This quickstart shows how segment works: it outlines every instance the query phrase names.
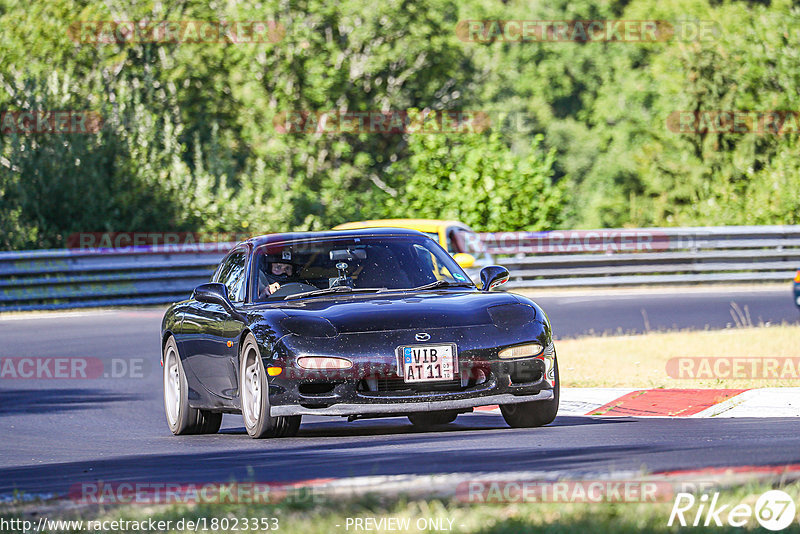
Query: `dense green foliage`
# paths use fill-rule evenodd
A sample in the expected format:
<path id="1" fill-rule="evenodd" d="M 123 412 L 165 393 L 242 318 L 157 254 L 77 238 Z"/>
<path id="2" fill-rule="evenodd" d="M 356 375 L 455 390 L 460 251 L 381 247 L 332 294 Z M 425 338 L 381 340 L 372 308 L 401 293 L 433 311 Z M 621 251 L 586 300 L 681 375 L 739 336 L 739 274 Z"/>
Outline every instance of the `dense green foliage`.
<path id="1" fill-rule="evenodd" d="M 83 231 L 240 231 L 257 233 L 295 229 L 321 229 L 360 218 L 415 216 L 459 218 L 479 230 L 546 229 L 560 227 L 800 223 L 800 156 L 797 133 L 764 134 L 676 132 L 667 127 L 667 117 L 679 110 L 800 110 L 800 10 L 788 0 L 768 2 L 685 0 L 588 1 L 388 0 L 371 6 L 351 0 L 331 3 L 317 0 L 247 3 L 182 0 L 115 2 L 72 0 L 1 0 L 0 9 L 0 111 L 75 109 L 99 112 L 106 121 L 98 134 L 2 133 L 0 139 L 0 249 L 63 246 L 67 234 Z M 466 42 L 455 32 L 459 19 L 555 20 L 598 19 L 713 21 L 718 32 L 703 39 L 672 38 L 662 42 Z M 280 133 L 273 124 L 290 111 L 380 111 L 384 110 L 491 110 L 491 128 L 465 133 Z M 77 22 L 105 20 L 277 20 L 284 30 L 279 40 L 257 43 L 82 42 L 69 27 Z"/>

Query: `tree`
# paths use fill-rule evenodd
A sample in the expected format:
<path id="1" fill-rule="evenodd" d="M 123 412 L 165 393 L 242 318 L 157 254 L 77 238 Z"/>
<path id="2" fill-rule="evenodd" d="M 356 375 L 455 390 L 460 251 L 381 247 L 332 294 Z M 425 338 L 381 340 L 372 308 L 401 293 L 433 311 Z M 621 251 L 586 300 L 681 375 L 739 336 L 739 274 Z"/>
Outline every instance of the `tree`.
<path id="1" fill-rule="evenodd" d="M 399 163 L 392 169 L 394 174 L 408 178 L 403 191 L 390 206 L 394 214 L 422 218 L 456 219 L 468 224 L 477 231 L 545 230 L 556 227 L 565 202 L 563 187 L 552 183 L 555 150 L 542 154 L 539 149 L 542 137 L 535 137 L 529 151 L 525 156 L 513 153 L 497 133 L 471 133 L 460 135 L 440 135 L 436 134 L 416 135 L 410 139 L 410 156 L 407 162 Z"/>

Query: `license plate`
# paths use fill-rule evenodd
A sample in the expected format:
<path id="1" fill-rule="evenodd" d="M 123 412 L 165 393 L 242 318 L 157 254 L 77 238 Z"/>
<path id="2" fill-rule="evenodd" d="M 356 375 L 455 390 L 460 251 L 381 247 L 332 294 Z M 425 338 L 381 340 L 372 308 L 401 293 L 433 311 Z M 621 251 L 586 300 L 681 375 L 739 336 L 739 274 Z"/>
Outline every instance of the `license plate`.
<path id="1" fill-rule="evenodd" d="M 440 345 L 417 345 L 400 347 L 401 375 L 406 383 L 442 381 L 450 381 L 455 379 L 457 363 L 456 348 L 455 344 L 442 344 Z"/>

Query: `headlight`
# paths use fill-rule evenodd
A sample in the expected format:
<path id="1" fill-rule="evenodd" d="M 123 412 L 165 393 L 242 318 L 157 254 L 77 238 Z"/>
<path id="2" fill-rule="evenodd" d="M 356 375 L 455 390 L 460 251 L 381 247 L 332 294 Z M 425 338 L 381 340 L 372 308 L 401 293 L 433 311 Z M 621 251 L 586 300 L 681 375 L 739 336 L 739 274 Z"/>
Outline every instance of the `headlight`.
<path id="1" fill-rule="evenodd" d="M 311 370 L 331 370 L 348 369 L 352 367 L 352 362 L 346 359 L 331 357 L 299 357 L 297 361 L 298 366 L 304 369 Z"/>
<path id="2" fill-rule="evenodd" d="M 499 358 L 504 359 L 531 357 L 539 355 L 543 350 L 542 344 L 536 343 L 532 343 L 530 344 L 521 345 L 502 349 L 499 353 Z"/>

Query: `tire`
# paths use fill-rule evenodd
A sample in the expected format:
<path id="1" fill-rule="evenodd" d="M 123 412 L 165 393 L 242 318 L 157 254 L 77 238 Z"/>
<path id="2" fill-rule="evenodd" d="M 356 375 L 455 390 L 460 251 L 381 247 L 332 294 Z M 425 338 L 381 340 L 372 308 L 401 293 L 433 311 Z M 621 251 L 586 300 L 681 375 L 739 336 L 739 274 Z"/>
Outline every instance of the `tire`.
<path id="1" fill-rule="evenodd" d="M 301 421 L 301 416 L 270 416 L 269 404 L 268 383 L 262 359 L 255 339 L 252 334 L 248 334 L 242 346 L 240 358 L 239 388 L 242 413 L 246 429 L 250 437 L 257 439 L 275 437 L 289 437 L 297 434 Z"/>
<path id="2" fill-rule="evenodd" d="M 555 386 L 553 390 L 554 397 L 550 400 L 544 401 L 535 401 L 524 403 L 500 405 L 500 410 L 507 424 L 513 428 L 527 428 L 544 426 L 553 422 L 556 416 L 558 410 L 560 390 L 560 380 L 557 359 L 554 355 L 554 376 Z"/>
<path id="3" fill-rule="evenodd" d="M 454 421 L 458 415 L 458 412 L 454 410 L 447 410 L 443 411 L 438 411 L 427 413 L 424 412 L 409 414 L 408 418 L 413 425 L 417 427 L 424 428 L 448 424 Z"/>
<path id="4" fill-rule="evenodd" d="M 216 433 L 220 428 L 223 414 L 191 408 L 188 402 L 188 386 L 181 359 L 178 353 L 176 344 L 173 337 L 170 337 L 164 347 L 163 354 L 163 385 L 164 393 L 163 397 L 166 417 L 168 425 L 173 434 L 179 435 Z"/>

